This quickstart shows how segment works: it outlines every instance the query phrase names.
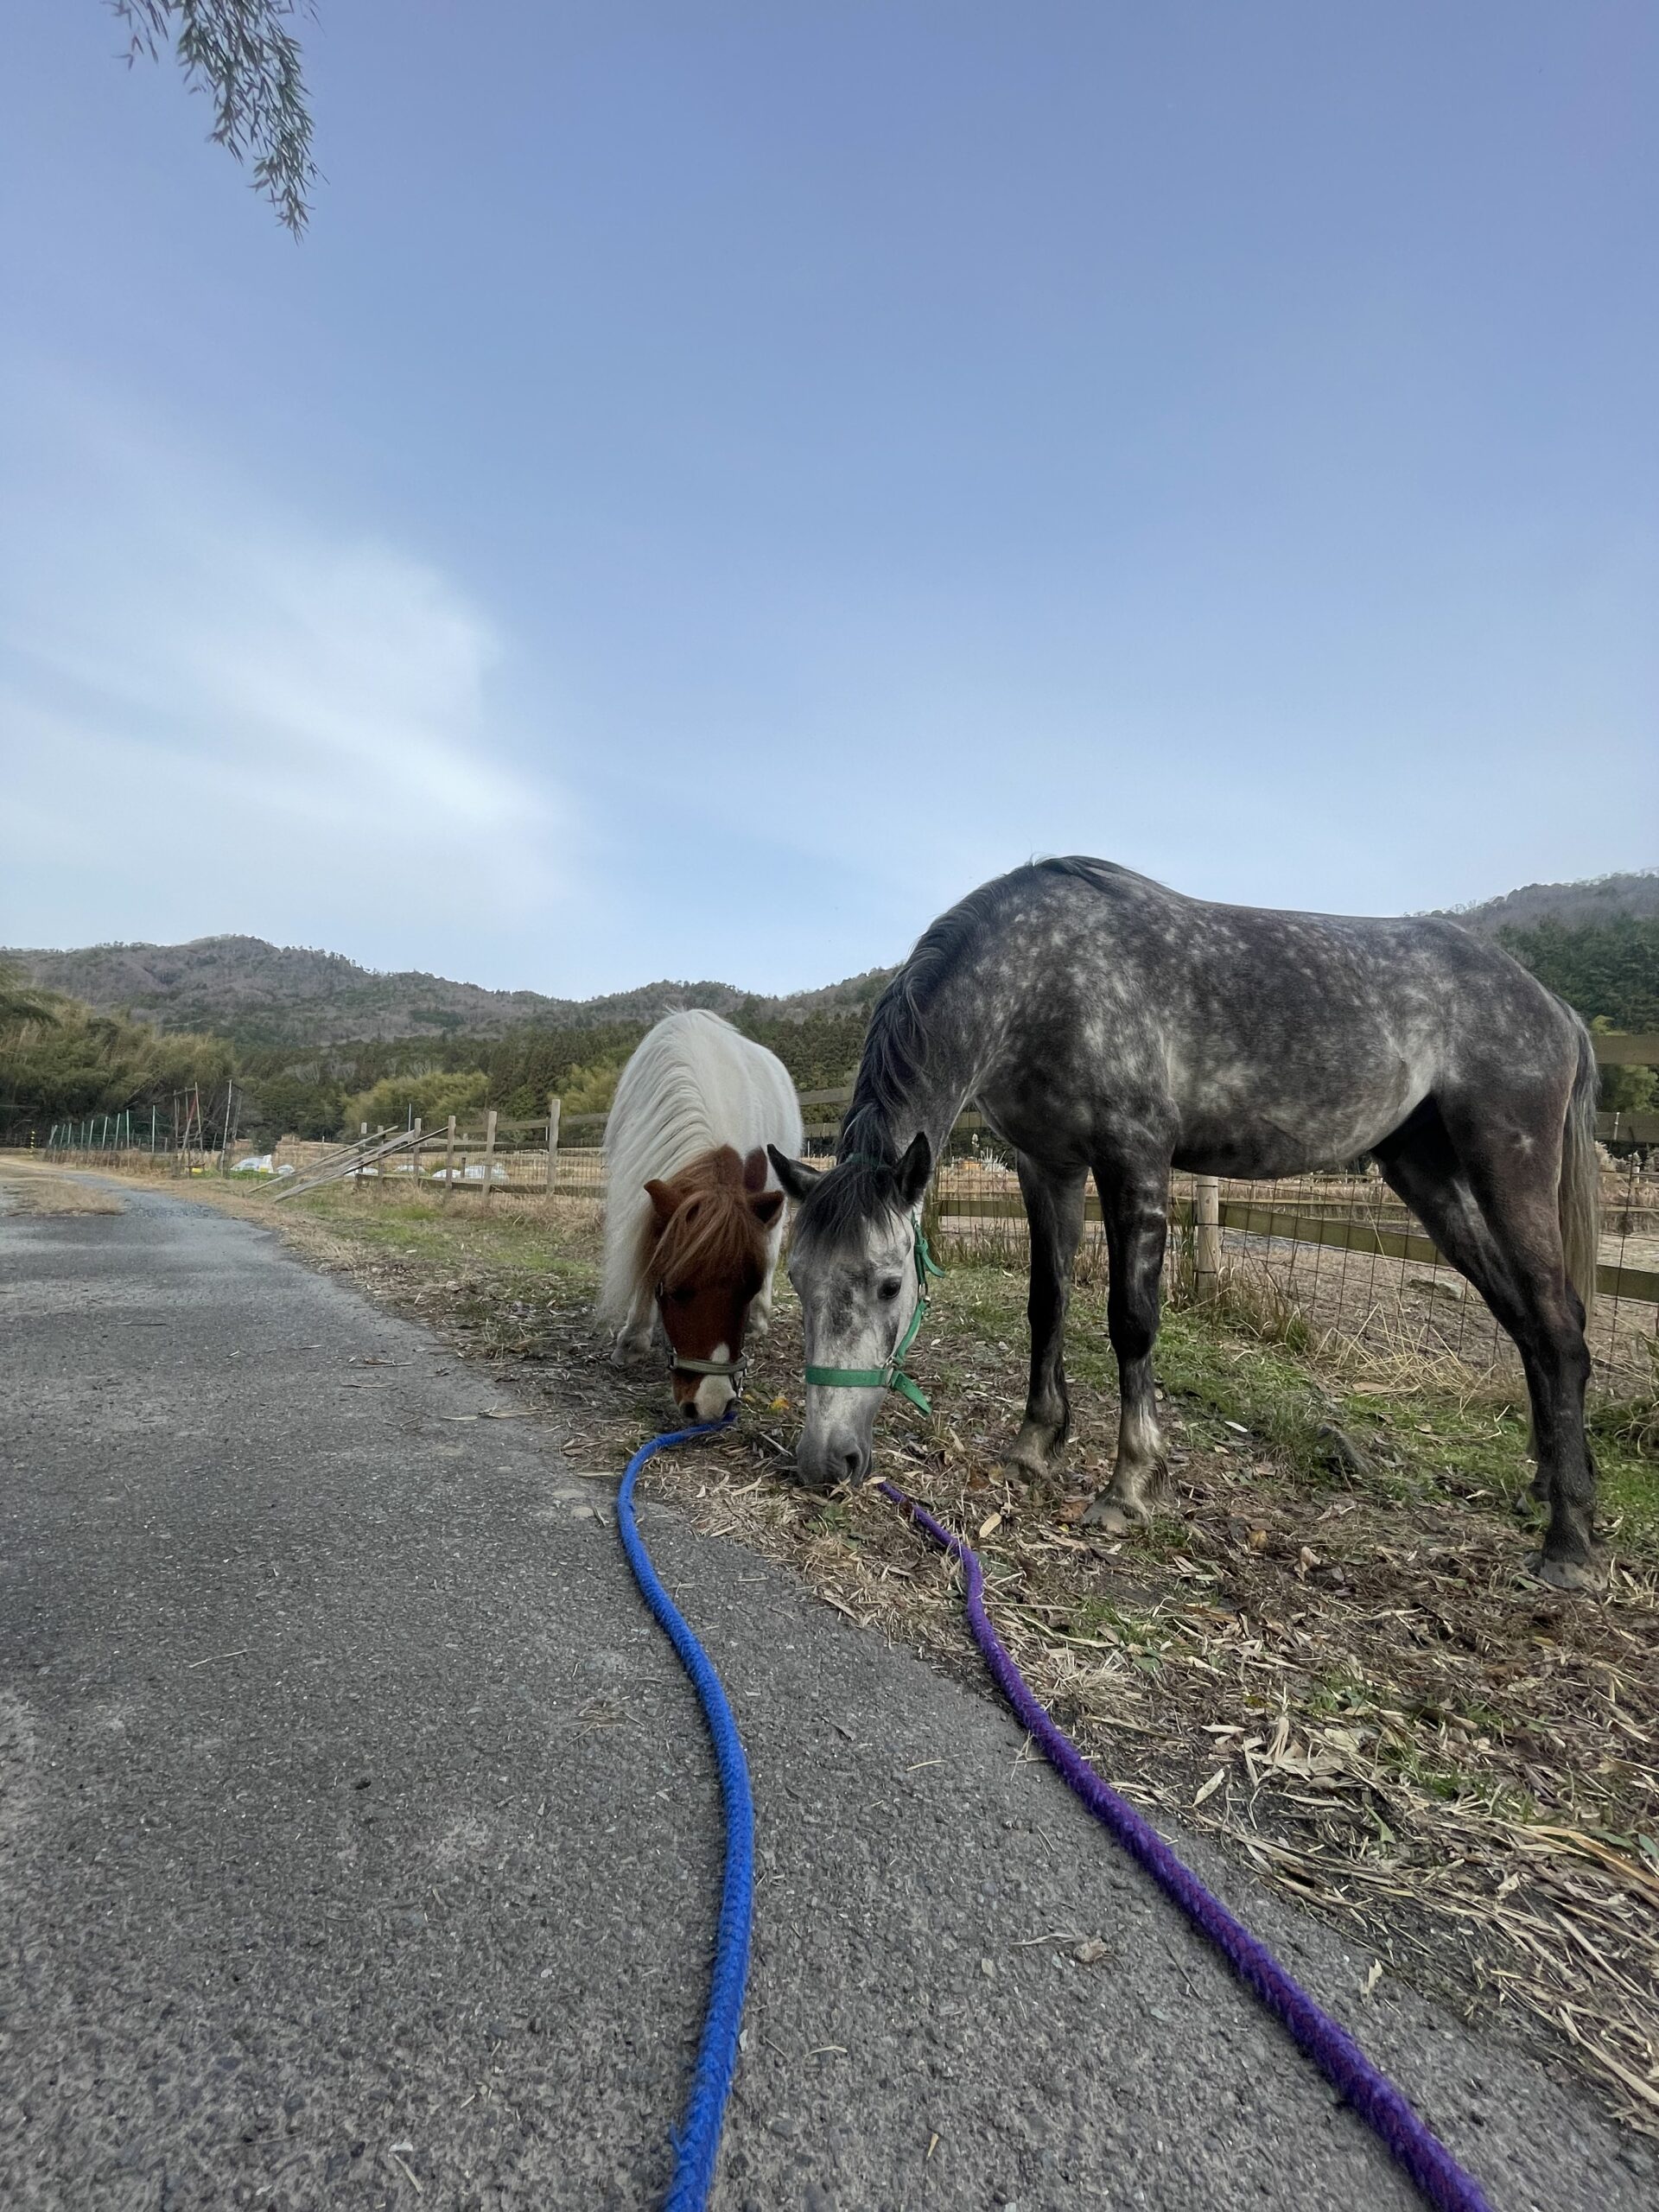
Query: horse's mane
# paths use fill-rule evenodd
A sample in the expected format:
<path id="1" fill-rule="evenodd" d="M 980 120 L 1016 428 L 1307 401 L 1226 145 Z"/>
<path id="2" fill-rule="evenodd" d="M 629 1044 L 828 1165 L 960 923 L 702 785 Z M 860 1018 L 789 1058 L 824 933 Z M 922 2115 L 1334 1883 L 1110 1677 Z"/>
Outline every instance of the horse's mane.
<path id="1" fill-rule="evenodd" d="M 721 1146 L 697 1156 L 673 1175 L 672 1185 L 683 1201 L 660 1232 L 655 1214 L 646 1217 L 641 1241 L 641 1274 L 669 1287 L 712 1277 L 741 1275 L 751 1268 L 764 1280 L 768 1234 L 752 1211 L 743 1178 L 743 1162 L 733 1146 Z"/>
<path id="2" fill-rule="evenodd" d="M 817 1182 L 798 1214 L 795 1234 L 833 1244 L 849 1241 L 865 1223 L 899 1205 L 896 1173 L 898 1148 L 893 1131 L 925 1073 L 927 1054 L 927 1016 L 944 983 L 982 925 L 1034 875 L 1071 876 L 1108 893 L 1146 880 L 1114 863 L 1075 856 L 1038 860 L 978 887 L 931 925 L 886 987 L 873 1010 L 839 1146 L 840 1160 Z"/>
<path id="3" fill-rule="evenodd" d="M 1005 876 L 979 887 L 931 925 L 883 990 L 871 1015 L 842 1138 L 841 1152 L 866 1152 L 882 1160 L 892 1160 L 896 1151 L 891 1130 L 924 1073 L 926 1059 L 926 1015 L 952 967 L 990 910 L 1001 900 L 1010 879 Z"/>
<path id="4" fill-rule="evenodd" d="M 839 1161 L 816 1183 L 798 1213 L 795 1236 L 834 1245 L 849 1241 L 866 1222 L 899 1207 L 894 1123 L 900 1118 L 925 1071 L 927 1055 L 926 1016 L 957 961 L 990 912 L 1004 898 L 1010 877 L 1003 876 L 977 888 L 931 924 L 883 990 L 872 1013 L 839 1146 Z"/>

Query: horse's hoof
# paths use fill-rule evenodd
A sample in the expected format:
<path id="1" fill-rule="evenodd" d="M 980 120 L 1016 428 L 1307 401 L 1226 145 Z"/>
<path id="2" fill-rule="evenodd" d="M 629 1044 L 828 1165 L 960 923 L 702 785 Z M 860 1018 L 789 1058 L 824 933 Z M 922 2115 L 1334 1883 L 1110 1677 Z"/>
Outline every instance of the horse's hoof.
<path id="1" fill-rule="evenodd" d="M 1127 1501 L 1107 1491 L 1102 1491 L 1090 1503 L 1082 1517 L 1082 1525 L 1112 1536 L 1124 1536 L 1146 1525 L 1151 1516 L 1146 1509 L 1136 1502 Z"/>
<path id="2" fill-rule="evenodd" d="M 1027 1421 L 1013 1442 L 1003 1463 L 1003 1472 L 1013 1478 L 1030 1482 L 1040 1482 L 1046 1479 L 1063 1455 L 1065 1440 L 1064 1435 Z"/>
<path id="3" fill-rule="evenodd" d="M 1594 1594 L 1605 1588 L 1607 1580 L 1606 1561 L 1593 1555 L 1586 1560 L 1572 1557 L 1554 1559 L 1544 1554 L 1536 1561 L 1535 1570 L 1541 1580 L 1556 1589 L 1573 1594 Z"/>

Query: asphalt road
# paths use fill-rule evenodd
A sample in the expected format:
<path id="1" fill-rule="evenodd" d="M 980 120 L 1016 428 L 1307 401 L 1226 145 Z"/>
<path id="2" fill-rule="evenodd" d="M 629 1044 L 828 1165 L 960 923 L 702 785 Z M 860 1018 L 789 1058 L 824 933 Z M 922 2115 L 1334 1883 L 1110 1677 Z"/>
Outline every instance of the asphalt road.
<path id="1" fill-rule="evenodd" d="M 285 1255 L 269 1232 L 162 1195 L 130 1192 L 124 1215 L 0 1221 L 0 2200 L 12 2208 L 638 2208 L 657 2201 L 701 2011 L 719 1859 L 717 1792 L 696 1704 L 626 1576 L 602 1481 L 574 1465 L 543 1422 L 454 1419 L 506 1402 L 436 1341 Z M 721 1667 L 744 1726 L 756 1790 L 762 1876 L 747 2039 L 716 2201 L 722 2212 L 921 2212 L 921 2208 L 1408 2207 L 1416 2202 L 1369 2134 L 1040 1764 L 1001 1711 L 812 1603 L 783 1572 L 653 1506 L 644 1522 L 659 1566 Z M 1190 1854 L 1384 2064 L 1508 2211 L 1651 2206 L 1651 2163 L 1515 2047 L 1475 2036 L 1389 1982 L 1362 1997 L 1369 1956 L 1257 1892 L 1189 1840 Z M 1109 1946 L 1093 1966 L 1070 1955 L 1086 1936 Z"/>

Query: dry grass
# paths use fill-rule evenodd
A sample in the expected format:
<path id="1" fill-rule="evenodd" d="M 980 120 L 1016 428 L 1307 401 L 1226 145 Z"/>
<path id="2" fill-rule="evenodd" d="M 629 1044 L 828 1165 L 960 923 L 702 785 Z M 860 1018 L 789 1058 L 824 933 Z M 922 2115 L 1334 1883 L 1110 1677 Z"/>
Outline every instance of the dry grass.
<path id="1" fill-rule="evenodd" d="M 118 1215 L 126 1210 L 119 1195 L 98 1188 L 73 1176 L 54 1173 L 19 1164 L 0 1163 L 0 1211 L 25 1215 Z"/>
<path id="2" fill-rule="evenodd" d="M 1637 1510 L 1659 1478 L 1627 1464 L 1611 1586 L 1603 1602 L 1569 1601 L 1532 1580 L 1513 1505 L 1522 1479 L 1519 1421 L 1483 1376 L 1376 1345 L 1338 1374 L 1284 1341 L 1272 1297 L 1169 1318 L 1162 1357 L 1180 1510 L 1130 1541 L 1099 1541 L 1079 1526 L 1085 1496 L 1105 1478 L 1115 1426 L 1095 1288 L 1079 1292 L 1073 1328 L 1076 1420 L 1066 1476 L 1035 1491 L 1004 1478 L 996 1455 L 1017 1419 L 1022 1385 L 1021 1279 L 988 1268 L 950 1272 L 916 1366 L 944 1416 L 925 1423 L 893 1402 L 882 1417 L 880 1468 L 980 1543 L 993 1617 L 1036 1690 L 1113 1784 L 1162 1821 L 1202 1829 L 1303 1905 L 1351 1928 L 1404 1975 L 1478 2015 L 1503 2018 L 1588 2077 L 1624 2124 L 1659 2137 L 1659 1523 Z M 613 1468 L 669 1411 L 656 1373 L 617 1375 L 588 1330 L 595 1210 L 555 1201 L 477 1208 L 344 1192 L 271 1211 L 254 1195 L 212 1190 L 212 1202 L 270 1219 L 310 1255 L 435 1326 L 548 1412 L 575 1468 Z M 785 1294 L 735 1435 L 654 1466 L 646 1480 L 698 1522 L 790 1566 L 836 1611 L 984 1686 L 963 1624 L 956 1572 L 873 1491 L 825 1502 L 788 1482 L 785 1450 L 800 1404 L 798 1327 Z M 1329 1411 L 1364 1446 L 1357 1468 L 1321 1467 L 1305 1405 Z"/>

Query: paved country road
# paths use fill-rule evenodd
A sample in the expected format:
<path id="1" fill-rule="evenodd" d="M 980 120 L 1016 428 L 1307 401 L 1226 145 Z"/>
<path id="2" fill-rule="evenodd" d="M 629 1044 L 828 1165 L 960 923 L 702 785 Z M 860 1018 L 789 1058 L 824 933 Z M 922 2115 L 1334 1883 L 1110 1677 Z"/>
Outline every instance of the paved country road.
<path id="1" fill-rule="evenodd" d="M 0 2202 L 11 2208 L 630 2208 L 652 2206 L 664 2180 L 704 1989 L 720 1844 L 713 1770 L 693 1698 L 635 1595 L 616 1545 L 609 1497 L 540 1421 L 456 1421 L 505 1399 L 429 1335 L 296 1262 L 260 1227 L 130 1186 L 120 1216 L 0 1219 Z M 660 1567 L 721 1667 L 744 1727 L 754 1777 L 762 1872 L 747 2035 L 716 2199 L 721 2212 L 922 2212 L 922 2208 L 1404 2208 L 1416 2202 L 1366 2132 L 1039 1764 L 1002 1712 L 812 1603 L 783 1572 L 654 1506 L 645 1524 Z M 1473 2036 L 1389 1982 L 1363 1998 L 1369 1957 L 1249 1887 L 1189 1839 L 1191 1854 L 1383 2062 L 1509 2212 L 1652 2205 L 1648 2156 L 1513 2047 Z M 1089 1937 L 1109 1947 L 1092 1966 L 1071 1955 Z"/>

